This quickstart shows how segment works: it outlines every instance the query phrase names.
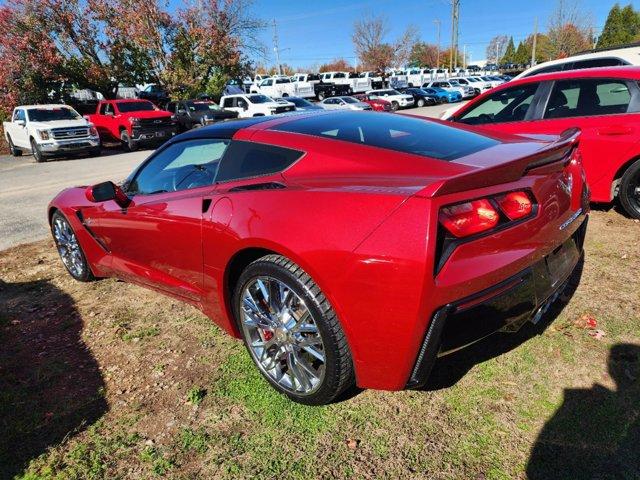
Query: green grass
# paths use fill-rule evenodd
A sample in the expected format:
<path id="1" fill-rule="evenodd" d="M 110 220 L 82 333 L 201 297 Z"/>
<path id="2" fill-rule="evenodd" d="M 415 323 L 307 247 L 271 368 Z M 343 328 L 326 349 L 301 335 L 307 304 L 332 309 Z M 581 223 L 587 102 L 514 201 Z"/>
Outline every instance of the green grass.
<path id="1" fill-rule="evenodd" d="M 199 405 L 204 399 L 207 394 L 206 389 L 199 387 L 192 387 L 187 393 L 187 401 L 194 405 Z"/>

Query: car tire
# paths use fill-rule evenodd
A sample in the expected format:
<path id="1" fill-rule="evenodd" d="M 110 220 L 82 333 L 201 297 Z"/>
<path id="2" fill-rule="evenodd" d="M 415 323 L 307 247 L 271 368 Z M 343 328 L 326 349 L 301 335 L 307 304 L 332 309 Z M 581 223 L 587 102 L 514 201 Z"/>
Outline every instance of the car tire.
<path id="1" fill-rule="evenodd" d="M 8 134 L 7 136 L 7 142 L 10 150 L 10 154 L 15 157 L 23 156 L 22 155 L 22 150 L 18 149 L 13 143 L 12 139 Z"/>
<path id="2" fill-rule="evenodd" d="M 198 123 L 194 123 L 191 127 L 191 129 L 195 129 L 202 128 L 204 125 L 202 123 L 196 122 Z"/>
<path id="3" fill-rule="evenodd" d="M 318 101 L 323 101 L 325 99 L 325 95 L 324 92 L 320 91 L 319 93 L 318 91 L 317 97 Z"/>
<path id="4" fill-rule="evenodd" d="M 277 390 L 296 402 L 308 405 L 321 405 L 330 403 L 356 384 L 352 358 L 344 332 L 331 305 L 321 290 L 309 275 L 293 262 L 283 256 L 272 254 L 260 258 L 249 265 L 241 274 L 233 294 L 233 311 L 245 345 L 252 359 L 265 379 Z M 273 301 L 269 292 L 274 292 Z M 265 351 L 264 344 L 270 344 Z"/>
<path id="5" fill-rule="evenodd" d="M 640 219 L 640 160 L 638 160 L 626 169 L 621 181 L 618 196 L 621 205 L 625 212 L 631 217 L 636 219 Z"/>
<path id="6" fill-rule="evenodd" d="M 72 277 L 76 280 L 83 282 L 87 282 L 95 280 L 82 249 L 79 244 L 75 233 L 72 227 L 64 215 L 59 211 L 55 211 L 52 216 L 51 221 L 51 232 L 59 254 L 64 266 Z"/>
<path id="7" fill-rule="evenodd" d="M 397 111 L 399 109 L 399 105 L 397 101 L 392 101 L 391 103 L 391 107 L 393 111 Z"/>
<path id="8" fill-rule="evenodd" d="M 441 96 L 440 101 L 441 104 L 448 103 L 448 99 L 446 97 L 442 97 Z"/>
<path id="9" fill-rule="evenodd" d="M 101 148 L 99 145 L 98 147 L 92 148 L 89 152 L 87 156 L 88 158 L 97 157 L 101 156 Z"/>
<path id="10" fill-rule="evenodd" d="M 419 107 L 424 107 L 425 105 L 425 100 L 421 98 L 419 99 L 418 99 L 416 104 L 418 108 Z"/>
<path id="11" fill-rule="evenodd" d="M 137 147 L 129 135 L 127 130 L 123 129 L 120 134 L 121 145 L 123 150 L 127 152 L 131 152 L 136 151 Z"/>
<path id="12" fill-rule="evenodd" d="M 32 152 L 32 154 L 36 162 L 37 163 L 41 163 L 45 161 L 45 158 L 41 151 L 39 147 L 33 138 L 31 138 L 30 141 L 31 148 Z"/>

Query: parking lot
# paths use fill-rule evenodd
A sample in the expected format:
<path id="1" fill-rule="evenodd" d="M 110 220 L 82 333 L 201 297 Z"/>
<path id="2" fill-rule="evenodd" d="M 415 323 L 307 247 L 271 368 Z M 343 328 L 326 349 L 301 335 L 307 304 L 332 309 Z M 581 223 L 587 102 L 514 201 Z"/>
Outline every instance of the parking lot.
<path id="1" fill-rule="evenodd" d="M 125 178 L 131 170 L 152 152 L 147 150 L 130 153 L 123 153 L 117 149 L 108 149 L 99 157 L 51 161 L 39 164 L 35 163 L 32 157 L 27 155 L 20 157 L 0 156 L 0 231 L 4 232 L 0 239 L 0 250 L 23 243 L 44 238 L 48 235 L 48 226 L 45 212 L 47 204 L 58 192 L 69 186 L 94 184 L 106 180 L 118 181 Z M 450 108 L 449 103 L 435 106 L 403 110 L 401 113 L 437 118 L 445 109 Z"/>

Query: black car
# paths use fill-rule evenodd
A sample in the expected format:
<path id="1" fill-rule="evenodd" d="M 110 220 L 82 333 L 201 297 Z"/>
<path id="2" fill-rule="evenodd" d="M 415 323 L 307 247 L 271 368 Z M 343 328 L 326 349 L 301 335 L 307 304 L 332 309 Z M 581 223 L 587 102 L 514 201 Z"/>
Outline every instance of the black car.
<path id="1" fill-rule="evenodd" d="M 437 99 L 420 88 L 408 87 L 410 88 L 404 88 L 398 89 L 400 92 L 405 94 L 410 95 L 414 98 L 416 108 L 417 107 L 422 107 L 427 106 L 434 105 L 438 103 Z"/>
<path id="2" fill-rule="evenodd" d="M 324 109 L 317 105 L 312 103 L 305 99 L 300 97 L 295 97 L 289 96 L 282 98 L 276 98 L 275 100 L 276 102 L 285 104 L 287 103 L 293 103 L 298 111 L 307 111 L 318 110 L 323 111 Z"/>
<path id="3" fill-rule="evenodd" d="M 148 100 L 160 107 L 163 107 L 169 100 L 169 96 L 166 90 L 159 86 L 155 84 L 150 84 L 143 90 L 136 93 L 138 98 Z"/>
<path id="4" fill-rule="evenodd" d="M 217 104 L 209 100 L 187 100 L 183 101 L 177 101 L 169 102 L 165 109 L 175 114 L 178 122 L 178 129 L 181 132 L 211 124 L 224 120 L 237 118 L 238 113 L 220 108 Z"/>

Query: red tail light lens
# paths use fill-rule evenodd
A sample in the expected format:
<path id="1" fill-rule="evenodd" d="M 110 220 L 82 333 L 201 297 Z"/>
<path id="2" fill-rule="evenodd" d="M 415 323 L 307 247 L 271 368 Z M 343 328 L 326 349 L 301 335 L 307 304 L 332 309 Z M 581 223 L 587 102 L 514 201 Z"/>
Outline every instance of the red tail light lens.
<path id="1" fill-rule="evenodd" d="M 482 199 L 445 207 L 440 210 L 439 219 L 440 223 L 452 234 L 456 237 L 465 237 L 494 228 L 499 222 L 500 217 L 498 213 L 489 201 L 485 199 Z"/>
<path id="2" fill-rule="evenodd" d="M 533 204 L 528 194 L 522 191 L 518 191 L 514 192 L 511 192 L 496 198 L 497 202 L 504 213 L 510 220 L 515 220 L 529 216 L 533 209 Z"/>

